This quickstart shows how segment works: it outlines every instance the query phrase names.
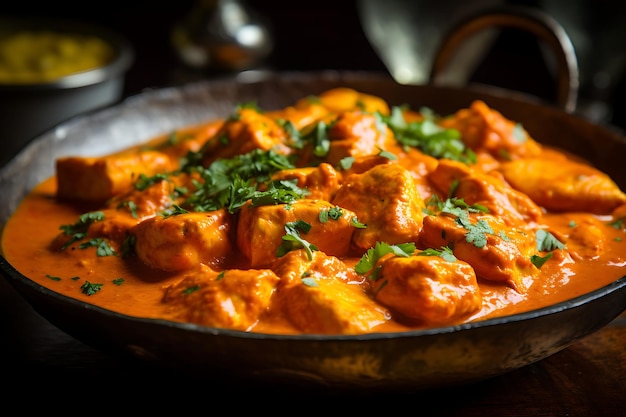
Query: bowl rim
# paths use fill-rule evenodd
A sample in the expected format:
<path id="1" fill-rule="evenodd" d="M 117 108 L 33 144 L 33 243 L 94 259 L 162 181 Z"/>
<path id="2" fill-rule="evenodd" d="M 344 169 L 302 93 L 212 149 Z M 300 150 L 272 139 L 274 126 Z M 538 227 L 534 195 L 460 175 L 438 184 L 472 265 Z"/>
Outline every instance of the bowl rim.
<path id="1" fill-rule="evenodd" d="M 32 91 L 70 89 L 97 84 L 116 77 L 129 69 L 134 62 L 135 52 L 131 43 L 124 35 L 108 27 L 95 23 L 67 18 L 51 17 L 4 16 L 0 16 L 0 32 L 10 32 L 17 29 L 48 30 L 74 34 L 85 34 L 97 36 L 113 46 L 116 56 L 107 64 L 96 68 L 63 76 L 52 81 L 32 83 L 6 83 L 0 82 L 0 91 Z"/>

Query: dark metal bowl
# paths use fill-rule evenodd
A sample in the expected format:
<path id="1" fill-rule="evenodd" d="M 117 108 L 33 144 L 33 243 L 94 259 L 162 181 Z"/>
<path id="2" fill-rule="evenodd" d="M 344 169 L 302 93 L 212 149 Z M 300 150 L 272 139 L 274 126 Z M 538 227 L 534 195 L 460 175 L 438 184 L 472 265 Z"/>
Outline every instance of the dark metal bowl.
<path id="1" fill-rule="evenodd" d="M 330 388 L 334 390 L 420 390 L 473 382 L 505 373 L 543 359 L 603 327 L 626 309 L 626 276 L 598 290 L 555 305 L 526 313 L 460 325 L 417 331 L 349 336 L 259 334 L 126 316 L 57 294 L 35 283 L 15 270 L 4 258 L 0 258 L 0 269 L 7 279 L 39 314 L 70 335 L 103 351 L 136 359 L 149 365 L 218 378 L 222 375 L 249 380 Z M 614 178 L 622 188 L 626 182 L 626 173 L 621 164 L 626 151 L 626 139 L 620 131 L 594 124 L 522 95 L 501 90 L 480 90 L 426 86 L 401 86 L 385 75 L 355 72 L 275 73 L 260 80 L 224 79 L 150 91 L 130 98 L 118 105 L 73 119 L 37 138 L 0 171 L 0 188 L 4 191 L 0 207 L 0 226 L 4 225 L 21 200 L 31 188 L 54 173 L 54 158 L 69 154 L 96 155 L 115 151 L 182 126 L 229 115 L 237 103 L 256 101 L 261 108 L 270 109 L 288 105 L 300 98 L 338 86 L 349 87 L 382 97 L 392 104 L 409 104 L 414 108 L 428 106 L 440 114 L 449 114 L 479 98 L 511 119 L 522 122 L 534 138 L 543 143 L 555 145 L 584 156 Z"/>
<path id="2" fill-rule="evenodd" d="M 47 18 L 1 17 L 0 22 L 0 33 L 12 33 L 24 30 L 35 31 L 43 30 L 66 34 L 95 36 L 109 44 L 113 48 L 114 56 L 112 60 L 100 67 L 72 74 L 47 82 L 20 84 L 0 83 L 0 125 L 2 129 L 2 136 L 0 140 L 0 166 L 6 162 L 27 143 L 38 135 L 71 117 L 84 112 L 101 108 L 119 101 L 122 97 L 125 74 L 134 61 L 134 51 L 131 44 L 121 35 L 109 28 L 70 19 Z"/>

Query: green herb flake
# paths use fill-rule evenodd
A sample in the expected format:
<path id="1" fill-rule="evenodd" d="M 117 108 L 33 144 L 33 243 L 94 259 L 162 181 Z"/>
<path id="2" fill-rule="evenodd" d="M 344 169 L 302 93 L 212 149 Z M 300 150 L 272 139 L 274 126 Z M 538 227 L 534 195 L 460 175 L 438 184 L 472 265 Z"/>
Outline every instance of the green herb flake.
<path id="1" fill-rule="evenodd" d="M 137 209 L 137 207 L 134 201 L 128 200 L 130 201 L 123 201 L 118 204 L 117 208 L 119 209 L 124 208 L 128 208 L 133 218 L 138 218 Z"/>
<path id="2" fill-rule="evenodd" d="M 387 124 L 394 134 L 397 141 L 404 147 L 413 147 L 418 149 L 424 153 L 439 159 L 445 158 L 460 161 L 466 163 L 476 163 L 476 156 L 472 150 L 466 147 L 461 138 L 460 131 L 453 129 L 447 129 L 442 127 L 437 124 L 437 119 L 432 112 L 428 113 L 423 121 L 406 122 L 404 115 L 404 108 L 396 106 L 392 106 L 390 115 L 385 115 L 379 114 L 379 117 Z"/>
<path id="3" fill-rule="evenodd" d="M 81 249 L 85 249 L 91 247 L 96 247 L 96 252 L 97 256 L 101 257 L 108 256 L 113 256 L 116 254 L 113 248 L 102 238 L 95 238 L 83 243 L 78 247 Z"/>
<path id="4" fill-rule="evenodd" d="M 467 211 L 462 211 L 457 213 L 456 223 L 460 225 L 467 230 L 465 237 L 467 243 L 471 243 L 478 248 L 483 248 L 487 243 L 487 234 L 495 234 L 487 222 L 483 219 L 478 220 L 475 224 L 472 224 Z"/>
<path id="5" fill-rule="evenodd" d="M 558 249 L 564 249 L 565 245 L 561 242 L 552 234 L 546 230 L 542 229 L 538 229 L 535 234 L 536 240 L 536 247 L 539 252 L 545 251 L 549 252 Z"/>
<path id="6" fill-rule="evenodd" d="M 142 173 L 134 184 L 135 188 L 139 191 L 143 191 L 151 186 L 160 182 L 169 180 L 169 174 L 165 173 L 159 173 L 152 176 L 148 176 Z"/>
<path id="7" fill-rule="evenodd" d="M 382 150 L 377 155 L 385 158 L 389 160 L 396 160 L 398 159 L 396 155 L 388 151 Z"/>
<path id="8" fill-rule="evenodd" d="M 522 143 L 526 142 L 528 136 L 522 124 L 520 123 L 516 123 L 513 130 L 512 135 L 513 133 L 513 137 L 517 142 Z"/>
<path id="9" fill-rule="evenodd" d="M 367 228 L 367 225 L 363 223 L 360 222 L 356 216 L 353 216 L 350 221 L 350 225 L 353 227 L 360 229 L 364 229 Z"/>
<path id="10" fill-rule="evenodd" d="M 339 167 L 344 170 L 347 170 L 351 168 L 355 160 L 355 158 L 353 157 L 343 157 L 339 162 Z"/>
<path id="11" fill-rule="evenodd" d="M 300 232 L 305 234 L 309 232 L 312 226 L 308 223 L 302 220 L 297 220 L 294 222 L 287 222 L 284 227 L 286 234 L 282 237 L 282 241 L 276 251 L 276 256 L 281 257 L 291 251 L 299 249 L 304 249 L 309 260 L 312 260 L 313 255 L 312 252 L 319 249 L 315 246 L 301 237 Z"/>
<path id="12" fill-rule="evenodd" d="M 456 262 L 457 258 L 455 257 L 451 248 L 446 245 L 439 250 L 432 248 L 428 248 L 417 253 L 418 256 L 438 256 L 449 262 Z"/>
<path id="13" fill-rule="evenodd" d="M 318 287 L 319 285 L 317 281 L 313 278 L 309 277 L 302 277 L 301 280 L 303 284 L 309 287 Z"/>
<path id="14" fill-rule="evenodd" d="M 547 255 L 543 257 L 539 255 L 532 255 L 530 259 L 533 264 L 534 265 L 539 269 L 544 265 L 546 261 L 550 259 L 552 257 L 553 253 L 548 253 Z"/>
<path id="15" fill-rule="evenodd" d="M 190 212 L 176 204 L 174 204 L 168 208 L 164 210 L 160 213 L 162 217 L 166 218 L 178 215 L 184 214 L 188 214 Z"/>
<path id="16" fill-rule="evenodd" d="M 343 209 L 339 207 L 335 206 L 327 209 L 322 209 L 319 214 L 318 218 L 321 223 L 325 223 L 330 219 L 335 220 L 339 220 L 343 214 Z"/>
<path id="17" fill-rule="evenodd" d="M 61 278 L 57 276 L 53 276 L 49 274 L 44 275 L 51 280 L 56 281 L 61 281 Z"/>
<path id="18" fill-rule="evenodd" d="M 609 223 L 610 226 L 618 230 L 622 229 L 624 226 L 624 218 L 622 217 L 623 218 L 618 218 L 613 221 Z"/>
<path id="19" fill-rule="evenodd" d="M 193 293 L 199 290 L 200 288 L 200 286 L 199 285 L 195 285 L 187 288 L 183 290 L 183 295 L 188 295 Z"/>
<path id="20" fill-rule="evenodd" d="M 104 284 L 98 283 L 92 283 L 88 281 L 85 281 L 85 283 L 81 285 L 80 289 L 82 293 L 87 295 L 90 296 L 95 294 L 101 290 L 103 285 Z"/>
<path id="21" fill-rule="evenodd" d="M 71 236 L 69 240 L 60 249 L 64 250 L 75 242 L 81 240 L 87 236 L 87 232 L 89 227 L 92 223 L 104 220 L 104 213 L 101 211 L 93 211 L 81 215 L 76 223 L 68 225 L 59 226 L 65 235 Z"/>
<path id="22" fill-rule="evenodd" d="M 413 254 L 417 250 L 414 242 L 393 245 L 383 242 L 377 242 L 373 248 L 368 249 L 355 266 L 355 271 L 360 274 L 366 274 L 373 270 L 378 260 L 387 254 L 393 254 L 396 256 L 407 257 Z"/>

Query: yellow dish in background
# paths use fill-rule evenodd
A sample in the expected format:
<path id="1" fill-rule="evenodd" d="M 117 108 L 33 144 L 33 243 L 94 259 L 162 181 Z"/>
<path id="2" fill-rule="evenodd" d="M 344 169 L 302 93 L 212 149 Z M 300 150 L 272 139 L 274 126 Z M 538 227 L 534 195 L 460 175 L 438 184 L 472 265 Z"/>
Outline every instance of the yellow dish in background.
<path id="1" fill-rule="evenodd" d="M 0 110 L 0 124 L 2 131 L 0 142 L 0 166 L 6 163 L 32 139 L 63 121 L 80 114 L 110 105 L 120 100 L 123 94 L 126 73 L 133 64 L 134 52 L 131 43 L 119 32 L 90 22 L 50 17 L 20 17 L 0 16 Z"/>
<path id="2" fill-rule="evenodd" d="M 16 32 L 0 34 L 0 83 L 7 84 L 32 84 L 50 82 L 65 76 L 101 67 L 112 61 L 115 56 L 115 52 L 112 46 L 104 40 L 92 35 L 64 33 L 47 30 L 24 30 Z"/>

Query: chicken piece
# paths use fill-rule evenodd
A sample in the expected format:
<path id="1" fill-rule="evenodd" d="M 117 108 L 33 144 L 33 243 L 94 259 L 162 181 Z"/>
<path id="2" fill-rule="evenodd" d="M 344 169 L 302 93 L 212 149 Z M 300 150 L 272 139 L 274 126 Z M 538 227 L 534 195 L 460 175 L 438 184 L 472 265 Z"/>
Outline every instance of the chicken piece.
<path id="1" fill-rule="evenodd" d="M 58 187 L 57 196 L 63 199 L 73 199 L 97 203 L 102 203 L 118 194 L 128 192 L 141 173 L 147 176 L 170 171 L 176 169 L 177 163 L 164 153 L 156 151 L 138 150 L 131 151 L 100 157 L 63 157 L 56 160 L 56 174 Z"/>
<path id="2" fill-rule="evenodd" d="M 304 188 L 310 191 L 306 198 L 316 200 L 314 199 L 330 201 L 333 196 L 340 185 L 341 176 L 330 164 L 322 163 L 316 167 L 307 167 L 303 168 L 287 169 L 279 171 L 272 176 L 272 180 L 297 180 L 297 187 Z"/>
<path id="3" fill-rule="evenodd" d="M 551 214 L 547 215 L 549 219 L 550 231 L 559 241 L 565 244 L 565 249 L 572 259 L 579 260 L 590 260 L 599 258 L 604 251 L 606 246 L 608 237 L 607 228 L 612 228 L 606 222 L 586 213 L 577 213 L 569 213 L 566 218 L 561 214 Z"/>
<path id="4" fill-rule="evenodd" d="M 409 148 L 406 150 L 399 150 L 396 154 L 399 158 L 398 160 L 390 159 L 380 154 L 357 157 L 356 156 L 349 167 L 341 171 L 343 178 L 347 178 L 350 174 L 361 174 L 375 166 L 380 165 L 398 163 L 410 172 L 414 180 L 418 190 L 418 194 L 422 196 L 429 196 L 434 192 L 432 186 L 426 178 L 426 174 L 434 169 L 437 165 L 437 159 L 427 155 L 414 148 Z"/>
<path id="5" fill-rule="evenodd" d="M 292 149 L 287 145 L 289 136 L 283 127 L 279 125 L 277 121 L 251 108 L 243 108 L 238 110 L 237 117 L 233 117 L 227 120 L 202 149 L 204 156 L 203 163 L 206 167 L 213 161 L 219 158 L 231 158 L 235 156 L 248 153 L 256 149 L 267 150 L 273 150 L 280 154 L 287 155 L 292 154 Z"/>
<path id="6" fill-rule="evenodd" d="M 453 190 L 452 197 L 462 198 L 469 205 L 479 204 L 485 206 L 492 215 L 500 217 L 509 225 L 520 225 L 532 222 L 538 222 L 542 215 L 542 210 L 535 202 L 526 195 L 512 188 L 505 182 L 496 176 L 483 173 L 473 169 L 467 165 L 457 161 L 442 159 L 435 170 L 428 175 L 428 179 L 442 195 L 449 195 Z"/>
<path id="7" fill-rule="evenodd" d="M 111 250 L 116 254 L 122 254 L 124 241 L 129 235 L 128 233 L 140 220 L 132 216 L 128 211 L 112 209 L 103 209 L 105 210 L 94 211 L 86 213 L 80 216 L 77 222 L 73 224 L 64 225 L 60 228 L 64 231 L 56 236 L 51 243 L 50 248 L 55 251 L 59 251 L 74 252 L 75 249 L 85 249 L 90 247 L 94 247 L 98 248 L 98 252 Z"/>
<path id="8" fill-rule="evenodd" d="M 401 164 L 412 172 L 417 182 L 427 182 L 426 176 L 436 168 L 438 164 L 438 159 L 426 154 L 415 148 L 409 147 L 408 149 L 400 151 L 396 154 Z"/>
<path id="9" fill-rule="evenodd" d="M 225 209 L 215 211 L 178 214 L 166 217 L 156 216 L 146 219 L 133 228 L 131 232 L 135 237 L 135 251 L 139 259 L 150 267 L 167 271 L 181 271 L 193 269 L 202 263 L 216 268 L 223 264 L 232 250 L 231 242 L 229 236 L 231 225 L 231 219 Z"/>
<path id="10" fill-rule="evenodd" d="M 295 228 L 301 238 L 314 245 L 321 251 L 333 256 L 345 256 L 350 252 L 352 235 L 355 229 L 352 222 L 355 214 L 349 210 L 337 207 L 329 202 L 321 200 L 302 199 L 290 204 L 270 205 L 252 207 L 248 204 L 242 207 L 239 214 L 237 238 L 237 244 L 242 253 L 248 258 L 252 267 L 267 266 L 276 259 L 277 250 L 283 241 L 283 237 L 287 234 L 286 227 L 290 226 L 295 227 L 295 222 L 303 221 L 312 227 L 308 232 Z M 322 212 L 331 214 L 326 221 L 319 218 Z"/>
<path id="11" fill-rule="evenodd" d="M 377 111 L 385 115 L 390 113 L 389 107 L 385 100 L 379 97 L 349 88 L 341 87 L 330 89 L 325 91 L 315 97 L 307 97 L 299 100 L 296 104 L 297 107 L 308 105 L 311 101 L 318 102 L 332 112 L 339 114 L 347 111 L 360 110 L 370 113 L 374 113 Z"/>
<path id="12" fill-rule="evenodd" d="M 489 107 L 486 103 L 480 100 L 472 101 L 470 108 L 460 109 L 450 117 L 442 119 L 439 123 L 443 128 L 456 129 L 461 133 L 461 138 L 464 144 L 476 152 L 486 152 L 490 154 L 496 159 L 501 161 L 536 156 L 540 154 L 542 149 L 540 144 L 534 140 L 520 124 L 506 118 L 498 111 Z"/>
<path id="13" fill-rule="evenodd" d="M 380 127 L 375 116 L 361 111 L 349 111 L 341 114 L 330 126 L 327 133 L 330 141 L 330 149 L 324 160 L 334 166 L 337 166 L 342 159 L 348 157 L 357 157 L 378 154 L 382 148 L 390 151 L 397 146 L 395 139 L 391 130 L 387 126 Z"/>
<path id="14" fill-rule="evenodd" d="M 296 130 L 300 131 L 308 127 L 313 125 L 328 116 L 329 112 L 327 108 L 320 104 L 318 100 L 301 100 L 297 106 L 290 106 L 274 111 L 267 111 L 264 113 L 266 116 L 278 121 L 283 120 L 289 121 Z"/>
<path id="15" fill-rule="evenodd" d="M 531 256 L 537 253 L 535 235 L 528 230 L 509 227 L 501 220 L 494 216 L 473 213 L 468 215 L 463 222 L 466 226 L 461 225 L 458 218 L 441 213 L 437 215 L 426 215 L 423 220 L 423 228 L 420 238 L 420 244 L 424 247 L 436 248 L 449 247 L 457 258 L 470 264 L 474 269 L 477 277 L 490 281 L 503 282 L 520 293 L 525 292 L 528 286 L 539 271 L 531 261 Z"/>
<path id="16" fill-rule="evenodd" d="M 110 243 L 116 252 L 120 253 L 124 241 L 130 234 L 130 232 L 142 219 L 134 217 L 127 211 L 114 209 L 102 209 L 103 216 L 102 220 L 91 223 L 88 228 L 87 234 L 87 238 L 106 238 L 108 243 Z"/>
<path id="17" fill-rule="evenodd" d="M 221 272 L 214 271 L 202 264 L 199 268 L 188 273 L 177 283 L 165 288 L 162 302 L 168 306 L 168 311 L 174 314 L 174 319 L 206 326 L 247 331 L 251 331 L 264 313 L 268 310 L 279 279 L 272 271 L 266 269 L 258 270 L 247 270 L 231 269 Z"/>
<path id="18" fill-rule="evenodd" d="M 141 148 L 143 149 L 160 151 L 166 154 L 175 160 L 186 156 L 188 152 L 198 152 L 206 142 L 214 136 L 224 123 L 224 119 L 216 119 L 201 124 L 184 127 L 164 135 L 158 136 L 147 143 Z"/>
<path id="19" fill-rule="evenodd" d="M 347 283 L 356 284 L 363 284 L 365 277 L 357 273 L 354 268 L 349 267 L 341 260 L 334 256 L 330 256 L 320 251 L 313 251 L 311 260 L 303 249 L 291 251 L 276 260 L 275 264 L 270 268 L 280 277 L 282 286 L 287 286 L 300 283 L 301 279 L 305 277 L 316 279 L 324 279 L 328 277 L 333 277 Z"/>
<path id="20" fill-rule="evenodd" d="M 344 182 L 332 200 L 333 204 L 350 210 L 356 214 L 360 222 L 366 224 L 367 228 L 357 229 L 354 233 L 353 242 L 359 248 L 365 250 L 374 246 L 376 242 L 385 242 L 391 244 L 410 242 L 416 241 L 421 230 L 424 204 L 411 174 L 407 169 L 396 163 L 377 165 L 362 174 L 352 174 L 345 178 Z"/>
<path id="21" fill-rule="evenodd" d="M 609 176 L 593 167 L 584 163 L 575 161 L 562 159 L 529 158 L 502 163 L 499 169 L 508 183 L 514 188 L 526 194 L 539 205 L 551 211 L 584 211 L 596 214 L 608 214 L 622 204 L 626 203 L 626 196 L 612 180 Z"/>
<path id="22" fill-rule="evenodd" d="M 299 330 L 308 334 L 314 333 L 325 334 L 359 334 L 371 332 L 375 327 L 384 323 L 390 319 L 390 314 L 386 309 L 367 296 L 360 286 L 347 283 L 333 276 L 322 277 L 317 275 L 310 278 L 306 277 L 280 290 L 280 302 L 292 324 Z"/>
<path id="23" fill-rule="evenodd" d="M 624 203 L 615 208 L 612 213 L 613 218 L 617 219 L 622 218 L 624 218 L 626 221 L 626 203 Z"/>
<path id="24" fill-rule="evenodd" d="M 184 174 L 174 176 L 169 176 L 167 178 L 160 178 L 155 181 L 149 181 L 145 182 L 139 181 L 126 193 L 120 194 L 111 199 L 107 202 L 106 206 L 113 209 L 125 210 L 133 215 L 133 217 L 141 219 L 152 216 L 170 207 L 176 202 L 174 198 L 176 186 L 184 185 L 188 177 Z"/>
<path id="25" fill-rule="evenodd" d="M 378 165 L 384 165 L 388 164 L 397 163 L 397 162 L 384 156 L 376 154 L 378 155 L 369 155 L 365 156 L 355 157 L 349 167 L 345 168 L 342 172 L 343 177 L 346 178 L 353 174 L 362 174 L 365 172 Z"/>
<path id="26" fill-rule="evenodd" d="M 137 182 L 130 192 L 116 196 L 108 201 L 105 208 L 101 210 L 104 215 L 104 219 L 89 224 L 88 236 L 106 238 L 120 246 L 129 235 L 129 231 L 140 222 L 165 211 L 169 209 L 178 202 L 174 200 L 175 187 L 185 183 L 188 177 L 183 174 L 171 176 L 166 179 L 160 179 L 152 183 L 149 180 L 146 188 L 143 183 L 139 186 L 142 181 Z"/>
<path id="27" fill-rule="evenodd" d="M 107 202 L 107 207 L 102 210 L 104 217 L 101 221 L 94 222 L 89 225 L 88 236 L 93 237 L 103 237 L 112 240 L 120 245 L 129 235 L 129 231 L 140 222 L 161 212 L 171 207 L 173 203 L 172 198 L 176 182 L 167 180 L 159 180 L 144 189 L 133 188 L 130 192 L 117 196 Z"/>
<path id="28" fill-rule="evenodd" d="M 402 257 L 393 256 L 384 259 L 380 264 L 380 270 L 373 285 L 372 290 L 376 300 L 410 320 L 419 322 L 425 325 L 452 324 L 480 310 L 482 305 L 482 297 L 473 268 L 468 264 L 462 261 L 448 261 L 438 256 L 418 256 Z"/>

